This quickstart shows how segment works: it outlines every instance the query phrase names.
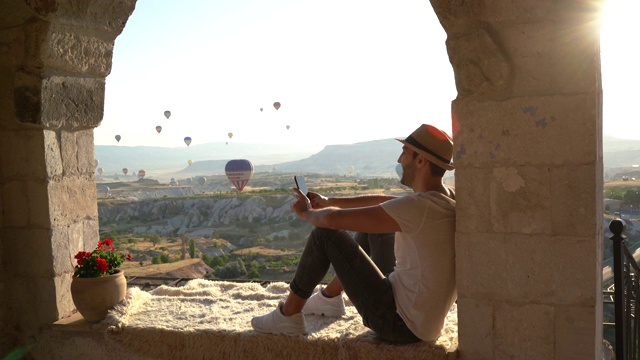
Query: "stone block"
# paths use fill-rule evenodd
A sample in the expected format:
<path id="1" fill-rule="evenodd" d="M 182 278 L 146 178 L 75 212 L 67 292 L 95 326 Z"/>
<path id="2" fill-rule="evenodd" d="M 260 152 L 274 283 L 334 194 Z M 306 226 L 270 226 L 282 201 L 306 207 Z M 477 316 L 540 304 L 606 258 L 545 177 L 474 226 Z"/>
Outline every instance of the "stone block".
<path id="1" fill-rule="evenodd" d="M 476 233 L 487 233 L 492 231 L 491 223 L 490 200 L 488 194 L 491 181 L 491 169 L 483 169 L 472 167 L 466 167 L 456 170 L 456 218 L 457 216 L 456 228 L 457 232 Z"/>
<path id="2" fill-rule="evenodd" d="M 467 298 L 525 303 L 529 302 L 534 303 L 593 306 L 600 295 L 595 275 L 599 270 L 595 260 L 597 250 L 591 238 L 580 238 L 524 235 L 475 234 L 457 234 L 456 245 L 456 278 L 459 297 Z"/>
<path id="3" fill-rule="evenodd" d="M 51 246 L 53 269 L 54 276 L 69 276 L 73 273 L 73 269 L 77 262 L 74 258 L 78 251 L 84 250 L 83 245 L 84 225 L 82 221 L 68 225 L 55 226 L 51 232 Z"/>
<path id="4" fill-rule="evenodd" d="M 62 76 L 52 76 L 42 80 L 42 111 L 41 124 L 49 129 L 67 128 L 77 128 L 84 129 L 98 127 L 103 117 L 105 82 L 104 78 L 86 78 Z"/>
<path id="5" fill-rule="evenodd" d="M 59 319 L 59 315 L 57 310 L 56 287 L 53 277 L 14 276 L 6 280 L 7 290 L 11 295 L 7 304 L 7 315 L 10 323 L 20 324 L 21 328 L 21 333 L 36 335 L 42 328 L 46 324 L 51 324 Z"/>
<path id="6" fill-rule="evenodd" d="M 24 182 L 16 181 L 8 181 L 0 186 L 2 193 L 4 217 L 3 222 L 6 227 L 26 227 L 29 223 L 29 205 L 27 193 L 27 186 Z"/>
<path id="7" fill-rule="evenodd" d="M 49 278 L 53 277 L 52 259 L 52 248 L 49 229 L 21 228 L 10 228 L 8 227 L 4 229 L 2 247 L 2 253 L 4 257 L 6 272 L 9 278 L 23 277 L 38 278 Z"/>
<path id="8" fill-rule="evenodd" d="M 548 305 L 528 304 L 519 305 L 518 304 L 495 304 L 494 360 L 509 359 L 532 360 L 547 359 L 554 359 L 554 308 Z"/>
<path id="9" fill-rule="evenodd" d="M 60 0 L 48 2 L 32 1 L 28 3 L 34 13 L 50 21 L 56 21 L 67 24 L 76 24 L 81 27 L 87 32 L 94 32 L 98 30 L 102 32 L 109 33 L 115 38 L 123 29 L 128 18 L 135 8 L 136 0 L 130 0 L 107 1 L 99 0 L 75 1 L 73 0 Z"/>
<path id="10" fill-rule="evenodd" d="M 597 211 L 596 203 L 601 202 L 603 192 L 601 183 L 602 173 L 594 163 L 586 165 L 572 165 L 551 168 L 550 178 L 552 185 L 550 189 L 551 198 L 560 200 L 552 202 L 551 209 L 552 225 L 553 233 L 558 235 L 591 237 L 597 240 L 602 232 L 603 226 L 602 211 Z M 585 226 L 585 224 L 595 224 L 595 226 Z"/>
<path id="11" fill-rule="evenodd" d="M 61 147 L 57 132 L 49 130 L 44 130 L 44 159 L 45 159 L 47 175 L 48 179 L 57 178 L 63 175 L 63 165 L 61 151 Z"/>
<path id="12" fill-rule="evenodd" d="M 97 206 L 95 192 L 95 184 L 85 177 L 66 177 L 49 183 L 49 195 L 50 199 L 52 226 L 69 225 L 87 217 L 92 218 L 97 218 Z"/>
<path id="13" fill-rule="evenodd" d="M 458 307 L 459 331 L 458 329 L 459 345 L 458 350 L 460 359 L 489 360 L 494 359 L 493 352 L 493 340 L 494 316 L 493 305 L 488 302 L 481 302 L 470 299 L 463 299 L 459 297 L 457 303 Z"/>
<path id="14" fill-rule="evenodd" d="M 66 273 L 57 276 L 53 279 L 55 288 L 55 302 L 56 308 L 57 320 L 72 314 L 75 309 L 70 289 L 72 280 L 72 273 Z"/>
<path id="15" fill-rule="evenodd" d="M 602 337 L 602 318 L 597 316 L 597 308 L 592 306 L 588 307 L 572 306 L 557 306 L 555 309 L 555 344 L 556 344 L 555 355 L 555 359 L 593 359 L 598 358 L 601 353 Z"/>
<path id="16" fill-rule="evenodd" d="M 43 61 L 46 69 L 54 71 L 58 73 L 75 74 L 92 75 L 103 78 L 110 74 L 111 68 L 115 36 L 101 36 L 93 32 L 89 32 L 84 29 L 55 22 L 50 27 L 41 52 Z"/>
<path id="17" fill-rule="evenodd" d="M 77 131 L 75 134 L 76 136 L 76 144 L 78 151 L 77 158 L 79 170 L 81 174 L 87 174 L 94 176 L 96 167 L 95 164 L 95 159 L 94 136 L 93 128 L 90 129 Z"/>
<path id="18" fill-rule="evenodd" d="M 78 145 L 76 139 L 76 132 L 72 131 L 68 131 L 60 130 L 60 144 L 63 169 L 66 176 L 79 176 L 78 162 L 78 158 L 79 152 Z"/>
<path id="19" fill-rule="evenodd" d="M 13 28 L 5 28 L 0 31 L 0 65 L 6 69 L 16 69 L 20 67 L 24 58 L 24 33 L 23 29 L 19 27 Z M 4 83 L 6 85 L 11 84 L 10 78 L 7 78 Z M 0 23 L 5 24 L 4 20 L 0 18 Z M 0 17 L 4 17 L 1 14 Z"/>
<path id="20" fill-rule="evenodd" d="M 506 97 L 506 90 L 510 87 L 513 69 L 506 54 L 493 33 L 481 27 L 479 27 L 466 33 L 448 37 L 447 42 L 447 48 L 455 76 L 456 86 L 459 96 L 499 94 L 500 97 Z"/>
<path id="21" fill-rule="evenodd" d="M 43 181 L 30 181 L 25 184 L 26 188 L 28 209 L 28 217 L 29 225 L 36 228 L 50 228 L 51 224 L 49 210 L 49 198 L 47 190 L 47 184 Z"/>
<path id="22" fill-rule="evenodd" d="M 513 73 L 514 77 L 510 95 L 514 97 L 525 96 L 532 94 L 542 95 L 587 93 L 594 94 L 601 91 L 601 84 L 598 78 L 600 67 L 598 58 L 599 31 L 582 23 L 574 22 L 556 22 L 547 20 L 534 23 L 526 22 L 499 26 L 496 30 L 505 49 L 503 50 L 515 70 Z"/>
<path id="23" fill-rule="evenodd" d="M 594 164 L 599 161 L 601 148 L 597 120 L 599 116 L 595 94 L 577 95 L 513 98 L 503 102 L 485 101 L 480 102 L 470 99 L 455 99 L 452 106 L 459 124 L 454 151 L 454 161 L 458 169 L 468 166 L 483 167 L 530 165 L 560 166 Z"/>
<path id="24" fill-rule="evenodd" d="M 42 180 L 46 179 L 45 164 L 43 160 L 44 147 L 42 130 L 30 130 L 28 131 L 14 131 L 3 134 L 2 142 L 0 140 L 0 152 L 2 152 L 0 159 L 0 173 L 6 179 L 38 179 Z"/>
<path id="25" fill-rule="evenodd" d="M 488 210 L 491 214 L 491 227 L 496 232 L 501 232 L 521 234 L 550 234 L 552 230 L 551 221 L 551 209 L 553 200 L 550 195 L 550 173 L 547 167 L 497 167 L 492 170 L 489 188 L 489 198 L 490 204 Z"/>

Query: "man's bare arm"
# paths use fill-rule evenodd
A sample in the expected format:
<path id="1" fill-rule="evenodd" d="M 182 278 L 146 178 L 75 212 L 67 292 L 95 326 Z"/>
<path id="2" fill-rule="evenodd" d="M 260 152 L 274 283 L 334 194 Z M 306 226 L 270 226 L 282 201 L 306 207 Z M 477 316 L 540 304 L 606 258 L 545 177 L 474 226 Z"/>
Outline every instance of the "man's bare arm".
<path id="1" fill-rule="evenodd" d="M 306 196 L 302 195 L 298 189 L 295 189 L 298 199 L 292 206 L 297 216 L 313 225 L 317 227 L 355 231 L 371 233 L 383 233 L 400 231 L 400 227 L 397 223 L 379 204 L 370 206 L 343 209 L 336 207 L 329 207 L 318 209 L 311 208 L 311 203 Z"/>
<path id="2" fill-rule="evenodd" d="M 313 192 L 309 192 L 308 196 L 314 209 L 319 209 L 327 207 L 335 207 L 343 209 L 356 208 L 378 205 L 388 200 L 396 198 L 396 196 L 384 195 L 365 195 L 349 197 L 333 197 L 329 198 Z"/>

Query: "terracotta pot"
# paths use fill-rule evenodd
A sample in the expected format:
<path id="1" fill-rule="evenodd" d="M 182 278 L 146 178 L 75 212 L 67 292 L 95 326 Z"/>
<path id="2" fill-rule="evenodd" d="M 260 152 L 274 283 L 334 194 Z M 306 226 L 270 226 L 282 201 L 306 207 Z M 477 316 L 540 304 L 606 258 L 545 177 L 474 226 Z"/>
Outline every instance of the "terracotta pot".
<path id="1" fill-rule="evenodd" d="M 84 318 L 90 322 L 99 322 L 105 318 L 109 309 L 113 308 L 118 303 L 123 300 L 126 294 L 127 286 L 126 279 L 123 271 L 118 269 L 113 275 L 95 278 L 85 278 L 73 277 L 71 285 L 71 292 L 73 301 L 77 309 Z"/>

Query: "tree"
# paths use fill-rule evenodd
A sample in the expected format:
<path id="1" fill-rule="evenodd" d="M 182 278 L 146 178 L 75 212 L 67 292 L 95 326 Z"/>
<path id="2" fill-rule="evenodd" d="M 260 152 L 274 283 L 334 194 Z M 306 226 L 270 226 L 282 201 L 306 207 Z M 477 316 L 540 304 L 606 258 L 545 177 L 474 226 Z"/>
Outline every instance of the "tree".
<path id="1" fill-rule="evenodd" d="M 194 240 L 193 238 L 189 240 L 189 254 L 192 259 L 195 259 L 196 257 L 196 249 L 195 238 Z"/>
<path id="2" fill-rule="evenodd" d="M 187 244 L 189 239 L 188 235 L 184 234 L 182 234 L 180 235 L 181 245 L 181 260 L 185 260 L 186 258 L 186 252 Z"/>

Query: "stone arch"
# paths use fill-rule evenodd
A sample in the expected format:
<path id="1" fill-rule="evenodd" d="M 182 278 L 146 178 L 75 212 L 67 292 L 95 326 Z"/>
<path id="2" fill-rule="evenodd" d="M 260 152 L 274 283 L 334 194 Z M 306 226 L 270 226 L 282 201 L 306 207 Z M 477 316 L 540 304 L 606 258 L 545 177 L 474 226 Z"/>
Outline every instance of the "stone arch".
<path id="1" fill-rule="evenodd" d="M 601 271 L 602 217 L 602 101 L 596 4 L 580 1 L 557 3 L 497 1 L 489 2 L 432 1 L 432 5 L 447 34 L 447 48 L 455 75 L 458 97 L 453 101 L 458 221 L 456 245 L 461 358 L 593 358 L 600 354 L 602 334 Z M 98 237 L 98 222 L 93 169 L 93 130 L 102 120 L 105 77 L 109 74 L 114 43 L 134 8 L 136 0 L 8 0 L 0 3 L 0 114 L 0 321 L 3 325 L 0 348 L 3 353 L 38 334 L 45 326 L 70 313 L 73 306 L 68 292 L 73 254 Z"/>

